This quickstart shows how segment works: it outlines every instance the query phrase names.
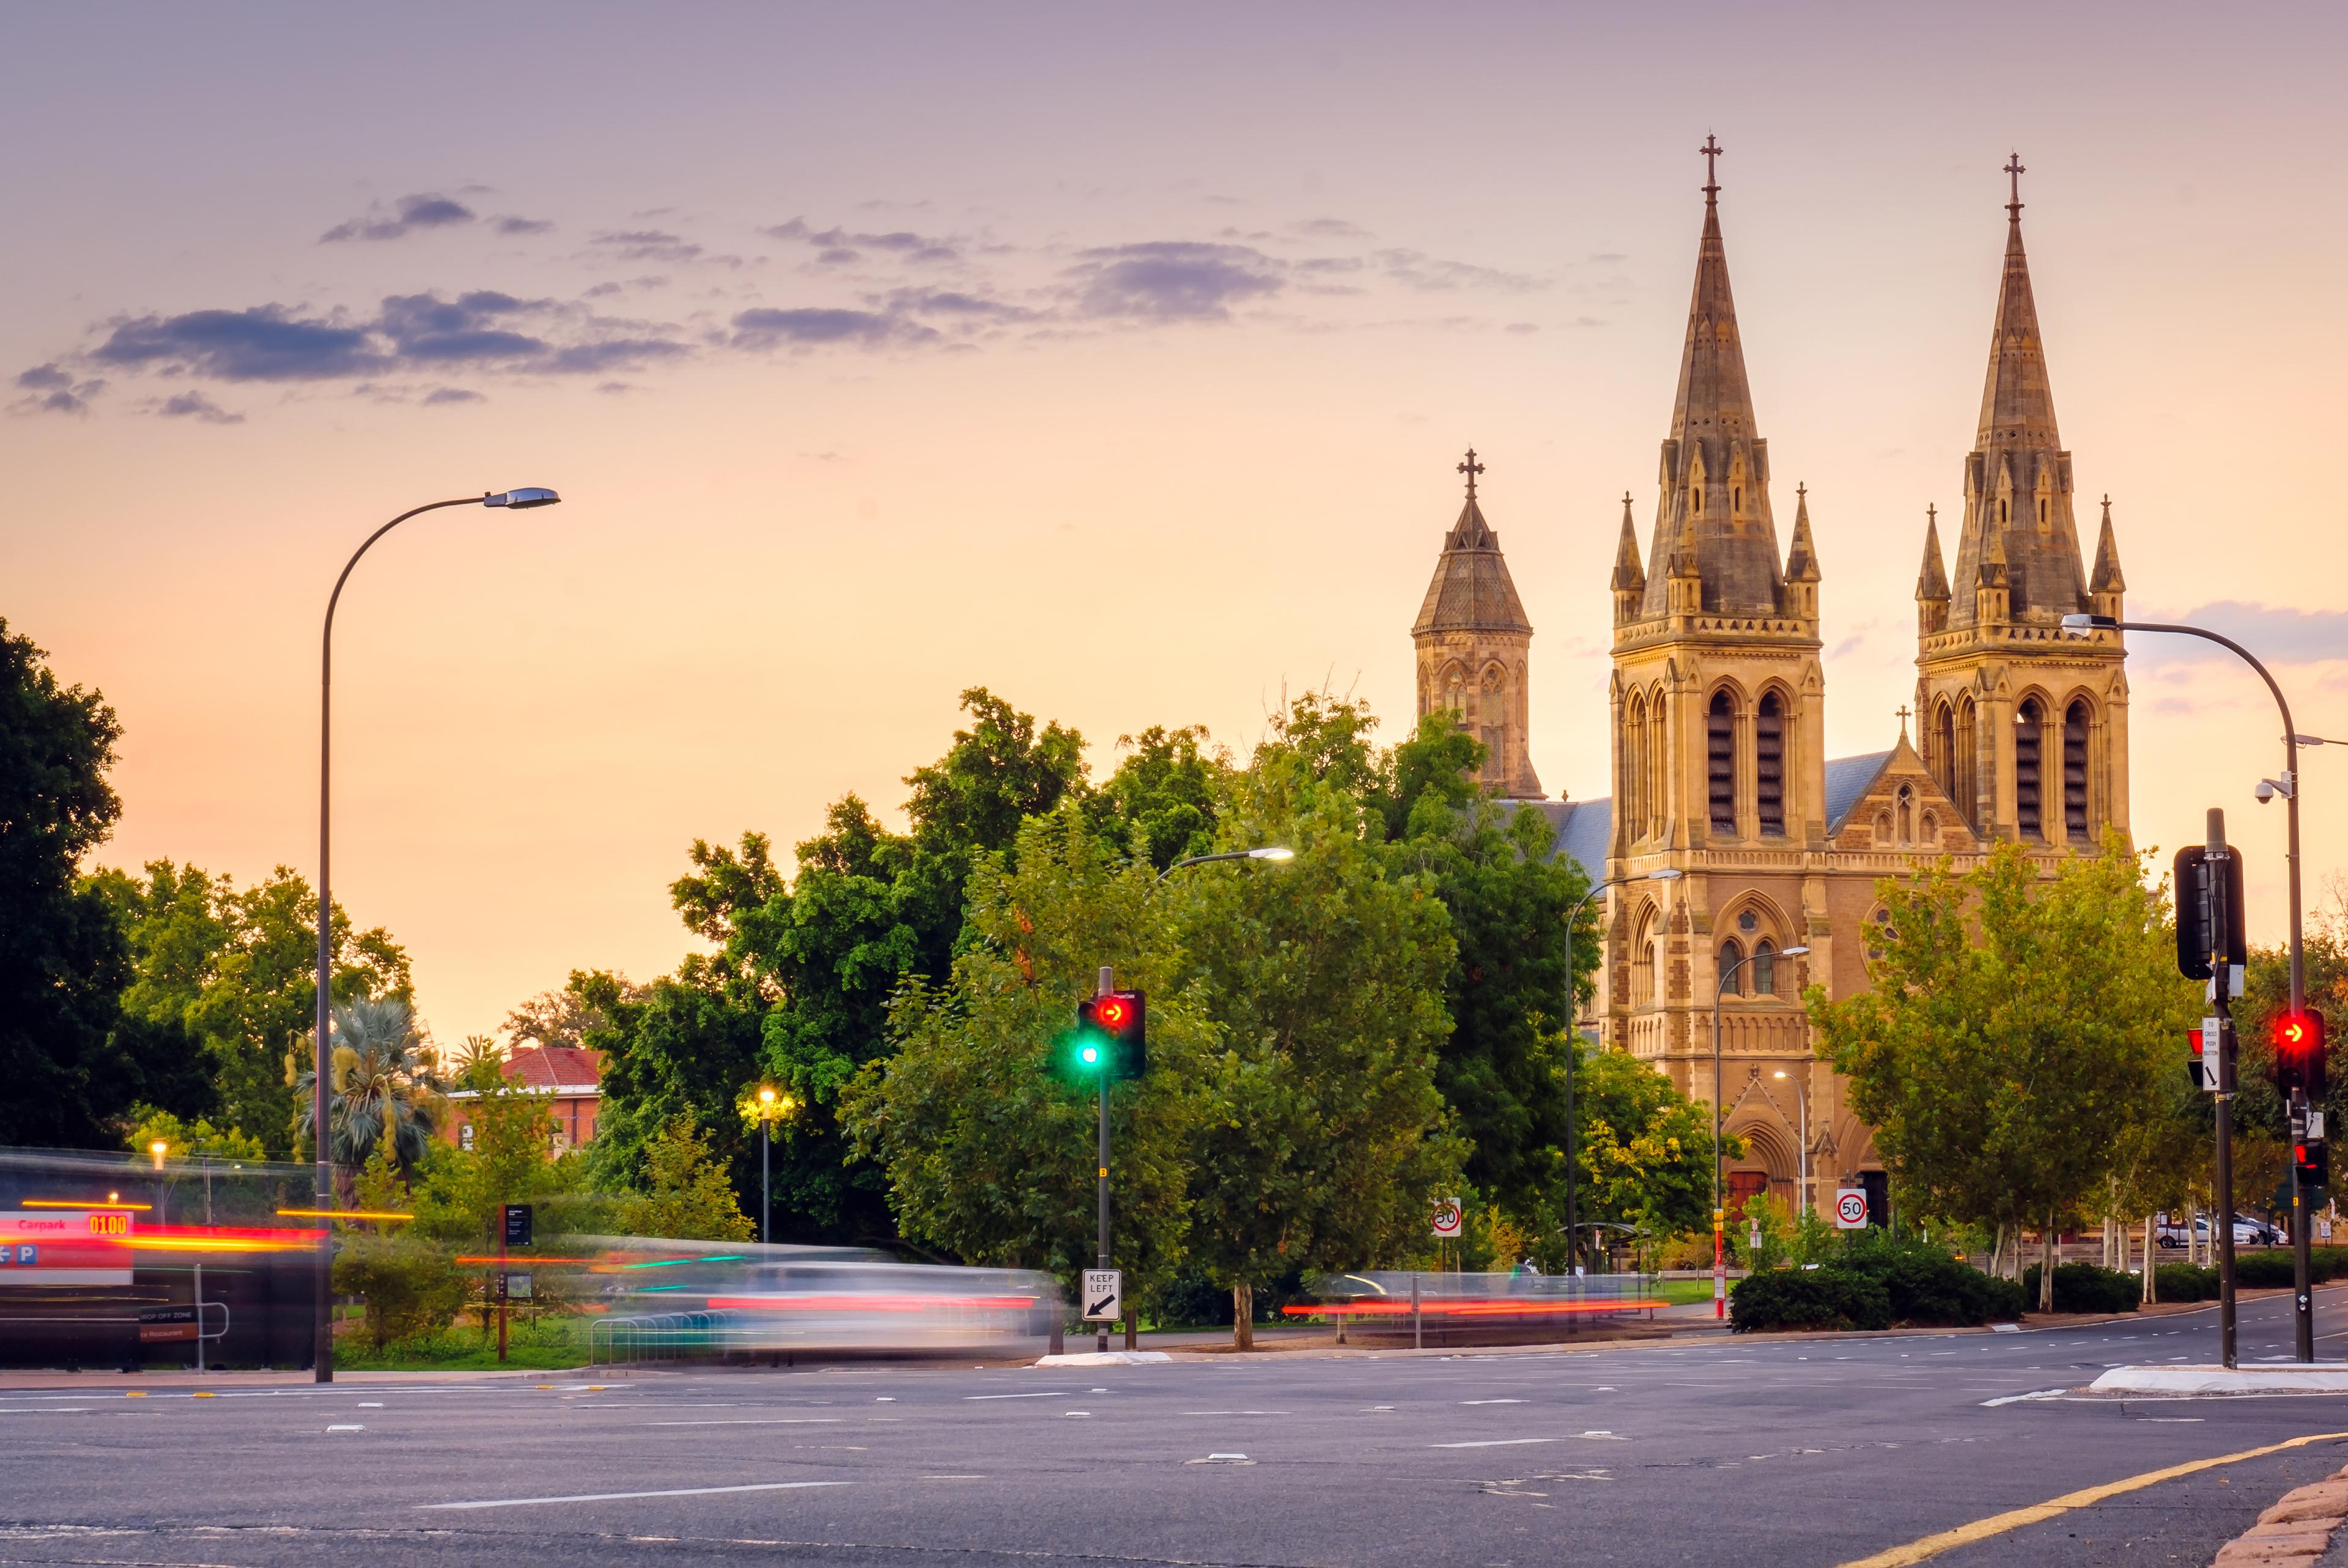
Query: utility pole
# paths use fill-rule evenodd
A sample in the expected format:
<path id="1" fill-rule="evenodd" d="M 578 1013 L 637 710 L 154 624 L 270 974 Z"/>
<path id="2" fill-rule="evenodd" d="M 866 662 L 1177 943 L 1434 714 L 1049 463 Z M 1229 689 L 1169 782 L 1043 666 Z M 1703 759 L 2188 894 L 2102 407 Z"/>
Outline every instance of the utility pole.
<path id="1" fill-rule="evenodd" d="M 1102 1270 L 1112 1268 L 1109 1173 L 1110 1127 L 1109 1110 L 1109 1071 L 1106 1061 L 1096 1074 L 1097 1092 L 1097 1267 Z M 1104 966 L 1098 969 L 1097 997 L 1107 997 L 1116 989 L 1114 966 Z M 1109 1325 L 1104 1320 L 1098 1330 L 1097 1350 L 1104 1354 L 1109 1350 Z"/>
<path id="2" fill-rule="evenodd" d="M 2228 909 L 2230 850 L 2227 846 L 2223 810 L 2216 807 L 2208 809 L 2205 853 L 2199 897 L 2204 901 L 2204 941 L 2212 947 L 2209 987 L 2213 1016 L 2219 1020 L 2218 1089 L 2215 1098 L 2215 1178 L 2218 1214 L 2215 1227 L 2220 1284 L 2220 1358 L 2222 1367 L 2230 1369 L 2237 1366 L 2237 1312 L 2233 1216 L 2235 1206 L 2232 1159 L 2232 1102 L 2236 1090 L 2236 1037 L 2230 1015 L 2230 913 Z"/>

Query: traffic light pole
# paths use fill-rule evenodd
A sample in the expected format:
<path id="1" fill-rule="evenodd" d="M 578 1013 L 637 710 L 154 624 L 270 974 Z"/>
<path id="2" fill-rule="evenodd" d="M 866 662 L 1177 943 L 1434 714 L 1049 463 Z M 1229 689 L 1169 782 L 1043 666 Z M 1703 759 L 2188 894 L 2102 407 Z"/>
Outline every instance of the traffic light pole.
<path id="1" fill-rule="evenodd" d="M 1096 1074 L 1098 1113 L 1097 1134 L 1097 1267 L 1103 1270 L 1112 1268 L 1109 1170 L 1110 1135 L 1109 1100 L 1110 1071 L 1105 1061 Z M 1102 965 L 1098 972 L 1097 995 L 1106 997 L 1115 989 L 1114 967 Z M 1109 1349 L 1109 1327 L 1103 1321 L 1098 1331 L 1097 1349 L 1104 1354 Z"/>
<path id="2" fill-rule="evenodd" d="M 2140 631 L 2194 636 L 2224 647 L 2248 663 L 2264 682 L 2278 706 L 2283 725 L 2286 765 L 2278 784 L 2287 805 L 2287 878 L 2289 914 L 2289 1009 L 2294 1017 L 2304 1009 L 2304 985 L 2297 754 L 2299 742 L 2286 698 L 2264 664 L 2240 643 L 2214 631 L 2188 625 L 2122 621 L 2104 618 L 2070 616 L 2065 618 L 2065 631 L 2092 636 L 2094 630 Z M 2295 1351 L 2300 1362 L 2313 1361 L 2310 1243 L 2311 1212 L 2307 1188 L 2294 1159 L 2291 1188 L 2295 1289 Z M 2225 1160 L 2230 1129 L 2231 1064 L 2229 1059 L 2219 1097 L 2219 1120 L 2221 1158 Z M 2290 1112 L 2294 1130 L 2302 1125 L 2307 1105 L 2303 1093 L 2293 1092 Z M 2212 808 L 2211 849 L 2223 846 L 2221 815 Z M 2225 1219 L 2225 1251 L 2230 1274 L 2232 1216 L 2230 1195 Z M 2230 1290 L 2229 1286 L 2226 1365 L 2231 1366 Z M 2218 993 L 2222 1000 L 2226 984 L 2220 978 Z"/>
<path id="3" fill-rule="evenodd" d="M 2232 1161 L 2232 1102 L 2236 1089 L 2236 1040 L 2230 1019 L 2230 958 L 2225 934 L 2230 929 L 2226 903 L 2230 880 L 2224 864 L 2230 855 L 2226 844 L 2223 811 L 2218 807 L 2208 810 L 2202 897 L 2208 909 L 2201 927 L 2215 948 L 2210 965 L 2210 995 L 2219 1027 L 2215 1120 L 2214 1186 L 2219 1213 L 2213 1222 L 2219 1259 L 2221 1366 L 2230 1370 L 2237 1366 L 2237 1306 L 2234 1243 L 2234 1188 Z M 2177 889 L 2176 897 L 2188 897 L 2187 890 Z"/>

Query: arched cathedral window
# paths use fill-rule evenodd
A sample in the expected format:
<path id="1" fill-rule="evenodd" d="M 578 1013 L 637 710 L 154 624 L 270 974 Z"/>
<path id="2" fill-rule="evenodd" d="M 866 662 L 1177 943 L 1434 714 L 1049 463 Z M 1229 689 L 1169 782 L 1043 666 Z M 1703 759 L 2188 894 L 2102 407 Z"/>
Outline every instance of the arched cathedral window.
<path id="1" fill-rule="evenodd" d="M 1706 727 L 1710 827 L 1715 834 L 1733 836 L 1736 831 L 1735 786 L 1735 720 L 1730 696 L 1725 690 L 1715 693 L 1708 709 Z"/>
<path id="2" fill-rule="evenodd" d="M 1776 951 L 1769 938 L 1763 937 L 1756 944 L 1751 965 L 1754 979 L 1753 992 L 1759 996 L 1775 996 L 1777 991 Z"/>
<path id="3" fill-rule="evenodd" d="M 2016 821 L 2019 833 L 2024 839 L 2044 842 L 2045 838 L 2044 815 L 2043 743 L 2044 712 L 2035 697 L 2025 702 L 2017 715 L 2015 740 Z"/>
<path id="4" fill-rule="evenodd" d="M 2063 746 L 2064 806 L 2066 835 L 2075 843 L 2085 843 L 2089 835 L 2088 764 L 2090 710 L 2085 699 L 2073 702 L 2065 718 Z"/>
<path id="5" fill-rule="evenodd" d="M 1757 810 L 1760 832 L 1765 835 L 1782 836 L 1786 831 L 1785 795 L 1786 723 L 1782 700 L 1775 692 L 1763 696 L 1756 723 L 1756 759 Z"/>
<path id="6" fill-rule="evenodd" d="M 1718 957 L 1718 969 L 1724 994 L 1741 996 L 1745 994 L 1745 976 L 1738 968 L 1743 959 L 1743 954 L 1734 939 L 1722 943 Z"/>

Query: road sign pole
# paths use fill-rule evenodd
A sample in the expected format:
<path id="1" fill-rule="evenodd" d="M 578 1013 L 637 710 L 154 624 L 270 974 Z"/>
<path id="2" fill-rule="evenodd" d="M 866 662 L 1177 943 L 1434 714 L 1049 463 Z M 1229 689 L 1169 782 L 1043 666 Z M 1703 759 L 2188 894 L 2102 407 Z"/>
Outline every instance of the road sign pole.
<path id="1" fill-rule="evenodd" d="M 1097 1266 L 1104 1271 L 1112 1267 L 1109 1172 L 1110 1131 L 1109 1110 L 1109 1069 L 1106 1058 L 1097 1069 Z M 1102 966 L 1098 972 L 1097 996 L 1107 996 L 1115 989 L 1114 967 Z M 1097 1350 L 1105 1353 L 1110 1348 L 1108 1323 L 1103 1321 L 1097 1335 Z"/>
<path id="2" fill-rule="evenodd" d="M 2232 1157 L 2232 1102 L 2236 1090 L 2236 1038 L 2230 1017 L 2230 915 L 2227 906 L 2230 873 L 2222 808 L 2209 808 L 2199 896 L 2206 901 L 2205 942 L 2212 946 L 2210 993 L 2219 1029 L 2215 1124 L 2215 1180 L 2218 1214 L 2214 1227 L 2219 1256 L 2221 1366 L 2230 1369 L 2237 1366 L 2237 1313 L 2234 1237 L 2235 1202 Z"/>

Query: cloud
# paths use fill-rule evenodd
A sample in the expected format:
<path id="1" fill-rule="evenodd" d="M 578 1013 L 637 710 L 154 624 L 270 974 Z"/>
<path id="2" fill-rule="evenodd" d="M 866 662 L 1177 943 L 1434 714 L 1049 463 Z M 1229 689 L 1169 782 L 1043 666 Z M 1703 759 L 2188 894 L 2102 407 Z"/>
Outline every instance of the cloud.
<path id="1" fill-rule="evenodd" d="M 231 425 L 243 422 L 245 415 L 222 408 L 201 392 L 193 390 L 171 396 L 155 410 L 161 417 L 191 418 L 203 423 Z"/>
<path id="2" fill-rule="evenodd" d="M 701 245 L 668 231 L 645 229 L 603 231 L 593 236 L 592 243 L 612 251 L 621 261 L 652 261 L 678 265 L 699 263 L 739 268 L 745 263 L 740 256 L 710 253 Z"/>
<path id="3" fill-rule="evenodd" d="M 8 405 L 8 413 L 18 415 L 60 414 L 81 416 L 90 414 L 90 401 L 108 384 L 101 379 L 77 380 L 54 361 L 25 370 L 15 378 L 14 384 L 28 395 Z"/>
<path id="4" fill-rule="evenodd" d="M 69 387 L 72 378 L 55 363 L 55 361 L 23 371 L 15 379 L 15 385 L 29 390 L 45 390 Z"/>
<path id="5" fill-rule="evenodd" d="M 421 400 L 426 406 L 458 405 L 486 401 L 483 395 L 471 390 L 451 387 L 436 388 Z"/>
<path id="6" fill-rule="evenodd" d="M 2147 610 L 2133 613 L 2128 619 L 2193 626 L 2230 637 L 2268 664 L 2313 663 L 2348 660 L 2348 610 L 2307 610 L 2236 600 L 2210 601 L 2181 614 Z M 2199 638 L 2153 633 L 2131 633 L 2127 640 L 2132 664 L 2144 668 L 2215 659 L 2240 665 L 2236 654 Z"/>
<path id="7" fill-rule="evenodd" d="M 499 217 L 494 220 L 497 232 L 509 236 L 528 236 L 551 231 L 555 226 L 551 220 L 508 215 Z"/>
<path id="8" fill-rule="evenodd" d="M 473 291 L 446 298 L 436 292 L 386 296 L 376 315 L 362 320 L 342 311 L 314 316 L 275 303 L 239 311 L 211 310 L 120 321 L 87 356 L 94 363 L 155 373 L 195 374 L 221 381 L 314 381 L 376 376 L 396 371 L 469 369 L 522 374 L 602 374 L 687 354 L 690 348 L 656 326 L 597 316 L 580 307 L 548 299 L 526 300 L 495 291 Z"/>
<path id="9" fill-rule="evenodd" d="M 759 231 L 766 237 L 805 243 L 818 250 L 817 262 L 826 265 L 844 264 L 862 260 L 864 251 L 877 251 L 889 258 L 915 263 L 932 264 L 959 261 L 963 252 L 956 241 L 903 231 L 877 233 L 850 231 L 839 226 L 820 231 L 812 230 L 802 219 L 797 219 Z"/>
<path id="10" fill-rule="evenodd" d="M 880 301 L 893 313 L 931 315 L 967 321 L 1025 321 L 1035 318 L 1035 311 L 963 292 L 910 288 L 892 291 Z"/>
<path id="11" fill-rule="evenodd" d="M 416 231 L 468 224 L 476 220 L 476 213 L 453 199 L 431 194 L 415 194 L 399 199 L 391 216 L 384 216 L 376 209 L 367 217 L 350 220 L 329 230 L 320 237 L 321 243 L 354 241 L 386 241 L 397 239 Z"/>
<path id="12" fill-rule="evenodd" d="M 131 369 L 180 368 L 228 381 L 321 379 L 376 373 L 390 364 L 390 357 L 373 345 L 369 330 L 335 317 L 303 319 L 281 305 L 272 304 L 240 311 L 203 310 L 169 317 L 149 316 L 120 322 L 89 356 L 98 363 Z"/>
<path id="13" fill-rule="evenodd" d="M 1392 279 L 1424 292 L 1441 292 L 1469 288 L 1483 288 L 1521 292 L 1547 287 L 1547 281 L 1481 266 L 1428 256 L 1423 252 L 1407 250 L 1388 250 L 1375 252 L 1373 259 Z"/>
<path id="14" fill-rule="evenodd" d="M 1318 218 L 1293 222 L 1286 226 L 1287 231 L 1303 237 L 1326 239 L 1368 239 L 1371 232 L 1349 221 L 1334 218 Z"/>
<path id="15" fill-rule="evenodd" d="M 790 309 L 758 308 L 743 312 L 733 317 L 733 346 L 752 350 L 850 343 L 870 347 L 896 341 L 921 341 L 939 336 L 933 330 L 889 313 L 834 308 L 815 307 Z"/>
<path id="16" fill-rule="evenodd" d="M 1228 319 L 1231 304 L 1279 292 L 1283 286 L 1276 261 L 1248 246 L 1186 241 L 1153 241 L 1081 251 L 1082 262 L 1066 274 L 1077 284 L 1076 307 L 1085 314 L 1097 318 L 1165 321 Z"/>

